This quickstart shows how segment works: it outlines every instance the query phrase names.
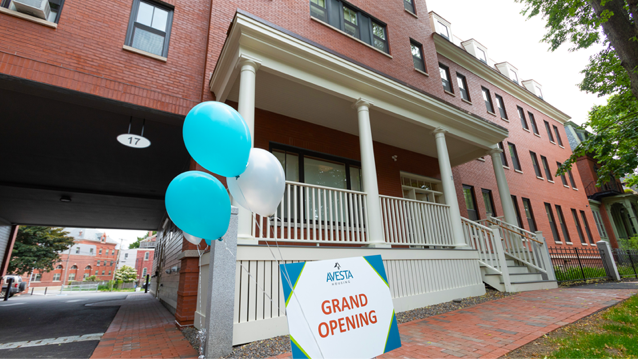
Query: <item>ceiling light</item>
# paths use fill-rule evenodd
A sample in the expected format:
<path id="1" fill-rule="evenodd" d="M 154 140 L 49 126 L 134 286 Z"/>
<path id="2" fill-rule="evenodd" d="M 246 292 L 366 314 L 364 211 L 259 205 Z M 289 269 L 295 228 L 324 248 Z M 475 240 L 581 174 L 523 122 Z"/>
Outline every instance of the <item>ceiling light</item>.
<path id="1" fill-rule="evenodd" d="M 72 201 L 70 196 L 61 196 L 60 201 L 60 202 L 69 203 Z"/>

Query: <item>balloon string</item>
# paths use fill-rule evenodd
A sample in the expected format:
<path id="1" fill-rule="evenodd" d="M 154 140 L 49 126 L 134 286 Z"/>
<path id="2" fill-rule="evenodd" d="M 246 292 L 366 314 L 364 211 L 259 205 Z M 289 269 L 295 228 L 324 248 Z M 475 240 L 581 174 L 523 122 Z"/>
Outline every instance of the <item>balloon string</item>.
<path id="1" fill-rule="evenodd" d="M 325 358 L 320 346 L 306 316 L 300 301 L 297 296 L 295 292 L 288 272 L 284 262 L 284 276 L 291 290 L 293 296 L 298 304 L 305 322 L 318 349 L 322 358 Z M 281 260 L 284 261 L 278 242 L 274 232 L 274 227 L 275 226 L 271 227 L 272 236 L 275 241 L 277 249 L 279 253 Z M 274 254 L 271 249 L 267 240 L 266 241 L 267 247 L 268 247 L 273 257 L 279 266 L 279 262 Z M 275 221 L 283 222 L 280 218 L 273 216 Z M 255 222 L 256 222 L 261 233 L 261 228 L 255 217 Z M 287 313 L 287 307 L 286 310 Z"/>

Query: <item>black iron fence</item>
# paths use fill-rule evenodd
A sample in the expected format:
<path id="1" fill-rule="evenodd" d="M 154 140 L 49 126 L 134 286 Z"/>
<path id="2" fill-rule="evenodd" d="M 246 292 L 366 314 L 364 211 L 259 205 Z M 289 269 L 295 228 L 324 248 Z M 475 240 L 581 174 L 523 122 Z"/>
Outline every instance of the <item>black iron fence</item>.
<path id="1" fill-rule="evenodd" d="M 598 248 L 577 248 L 549 247 L 549 252 L 558 282 L 577 281 L 583 281 L 589 279 L 606 278 L 607 275 L 603 258 Z"/>
<path id="2" fill-rule="evenodd" d="M 612 254 L 617 267 L 618 272 L 621 277 L 633 277 L 638 278 L 638 250 L 633 250 L 613 249 Z"/>

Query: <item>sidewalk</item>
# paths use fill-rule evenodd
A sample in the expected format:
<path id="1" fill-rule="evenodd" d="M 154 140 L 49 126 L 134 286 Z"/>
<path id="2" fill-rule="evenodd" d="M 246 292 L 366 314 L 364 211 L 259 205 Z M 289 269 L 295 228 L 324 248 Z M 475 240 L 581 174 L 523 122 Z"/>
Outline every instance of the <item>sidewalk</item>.
<path id="1" fill-rule="evenodd" d="M 90 358 L 197 358 L 197 353 L 183 335 L 176 327 L 174 323 L 174 318 L 169 311 L 165 308 L 150 294 L 129 294 L 126 300 L 101 302 L 93 305 L 102 306 L 121 305 L 114 319 Z"/>
<path id="2" fill-rule="evenodd" d="M 510 297 L 477 305 L 473 307 L 455 311 L 399 325 L 402 343 L 402 347 L 377 358 L 497 358 L 540 337 L 545 334 L 614 304 L 635 294 L 637 290 L 613 290 L 566 288 L 526 292 Z M 285 353 L 276 358 L 291 358 L 291 353 Z"/>

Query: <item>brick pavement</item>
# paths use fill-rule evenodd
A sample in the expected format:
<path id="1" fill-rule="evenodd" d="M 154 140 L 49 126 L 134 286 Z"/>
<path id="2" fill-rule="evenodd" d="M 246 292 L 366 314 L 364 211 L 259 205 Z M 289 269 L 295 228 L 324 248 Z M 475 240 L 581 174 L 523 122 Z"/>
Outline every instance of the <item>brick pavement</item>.
<path id="1" fill-rule="evenodd" d="M 125 300 L 100 302 L 94 305 L 105 306 L 120 305 L 120 308 L 108 329 L 100 341 L 91 358 L 197 358 L 197 352 L 190 345 L 182 333 L 176 328 L 174 316 L 153 297 L 149 294 L 130 294 Z"/>
<path id="2" fill-rule="evenodd" d="M 614 290 L 559 288 L 559 289 L 524 292 L 514 296 L 399 325 L 402 343 L 402 347 L 377 358 L 453 358 L 457 357 L 476 358 L 497 358 L 554 330 L 619 302 L 635 294 L 636 290 Z M 291 358 L 291 353 L 285 353 L 276 358 Z"/>

